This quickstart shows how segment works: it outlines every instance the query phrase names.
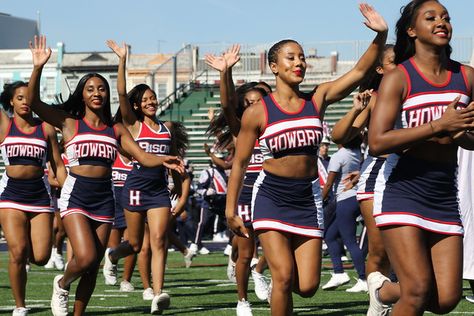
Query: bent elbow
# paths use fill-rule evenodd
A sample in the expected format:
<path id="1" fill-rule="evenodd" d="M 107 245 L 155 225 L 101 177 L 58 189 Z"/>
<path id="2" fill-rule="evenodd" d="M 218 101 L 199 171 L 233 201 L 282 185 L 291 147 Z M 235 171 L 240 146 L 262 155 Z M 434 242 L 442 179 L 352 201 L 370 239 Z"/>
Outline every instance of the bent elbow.
<path id="1" fill-rule="evenodd" d="M 372 156 L 379 156 L 383 154 L 382 147 L 380 146 L 380 142 L 379 142 L 375 140 L 370 140 L 369 138 L 369 154 Z"/>

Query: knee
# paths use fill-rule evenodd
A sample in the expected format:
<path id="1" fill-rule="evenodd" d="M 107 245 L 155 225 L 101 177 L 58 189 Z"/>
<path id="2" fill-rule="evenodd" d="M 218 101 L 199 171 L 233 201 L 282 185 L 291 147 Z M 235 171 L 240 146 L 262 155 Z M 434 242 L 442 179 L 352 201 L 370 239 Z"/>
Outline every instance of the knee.
<path id="1" fill-rule="evenodd" d="M 9 262 L 13 264 L 26 264 L 27 262 L 28 254 L 26 245 L 16 245 L 18 246 L 10 247 L 9 253 L 10 252 Z"/>
<path id="2" fill-rule="evenodd" d="M 435 313 L 436 314 L 447 314 L 454 310 L 455 308 L 458 304 L 461 298 L 461 294 L 460 292 L 458 293 L 449 293 L 449 296 L 445 297 L 440 297 L 438 300 L 437 306 L 430 308 L 431 312 Z"/>
<path id="3" fill-rule="evenodd" d="M 164 248 L 166 243 L 166 235 L 164 234 L 157 233 L 151 234 L 150 232 L 150 243 L 152 243 L 158 247 L 159 248 Z"/>
<path id="4" fill-rule="evenodd" d="M 131 239 L 127 241 L 129 242 L 128 243 L 130 248 L 133 252 L 134 253 L 138 254 L 139 253 L 145 248 L 143 245 L 143 241 L 141 240 L 135 239 Z"/>
<path id="5" fill-rule="evenodd" d="M 74 253 L 74 256 L 77 267 L 82 271 L 85 271 L 90 269 L 96 265 L 98 264 L 98 258 L 96 253 L 90 253 L 86 254 L 84 253 L 78 254 Z"/>
<path id="6" fill-rule="evenodd" d="M 237 262 L 241 264 L 250 265 L 250 263 L 253 257 L 253 253 L 248 251 L 241 251 L 239 247 Z"/>
<path id="7" fill-rule="evenodd" d="M 287 274 L 276 275 L 272 275 L 272 283 L 273 281 L 272 287 L 277 290 L 280 290 L 286 292 L 291 292 L 292 286 L 292 282 L 291 273 L 287 273 Z"/>
<path id="8" fill-rule="evenodd" d="M 419 310 L 424 308 L 429 301 L 430 293 L 430 289 L 429 282 L 418 282 L 414 281 L 405 291 L 402 288 L 401 299 L 408 304 Z"/>
<path id="9" fill-rule="evenodd" d="M 313 285 L 301 287 L 298 289 L 298 293 L 301 297 L 305 298 L 309 298 L 313 297 L 316 293 L 319 286 L 319 284 L 315 284 Z"/>

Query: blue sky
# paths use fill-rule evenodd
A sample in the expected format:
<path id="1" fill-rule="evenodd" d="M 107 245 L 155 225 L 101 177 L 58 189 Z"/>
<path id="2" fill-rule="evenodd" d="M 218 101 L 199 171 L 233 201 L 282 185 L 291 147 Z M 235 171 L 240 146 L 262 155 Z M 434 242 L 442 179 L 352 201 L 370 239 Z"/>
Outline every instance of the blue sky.
<path id="1" fill-rule="evenodd" d="M 0 11 L 24 18 L 36 19 L 38 10 L 40 12 L 42 32 L 48 36 L 48 42 L 53 46 L 57 41 L 65 42 L 67 51 L 106 51 L 105 40 L 109 38 L 130 43 L 134 53 L 173 52 L 181 48 L 184 43 L 271 43 L 284 38 L 292 38 L 302 42 L 357 40 L 367 40 L 373 38 L 373 33 L 362 24 L 363 19 L 357 7 L 359 1 L 353 0 L 270 0 L 239 0 L 235 1 L 221 0 L 175 0 L 171 1 L 153 0 L 143 0 L 127 1 L 123 0 L 105 1 L 88 0 L 76 1 L 0 0 Z M 474 11 L 474 0 L 445 0 L 441 2 L 448 8 L 451 15 L 455 37 L 474 37 L 474 26 L 472 22 L 472 15 Z M 374 0 L 370 3 L 383 14 L 390 26 L 389 39 L 394 39 L 394 25 L 399 15 L 399 9 L 408 1 L 390 0 Z"/>

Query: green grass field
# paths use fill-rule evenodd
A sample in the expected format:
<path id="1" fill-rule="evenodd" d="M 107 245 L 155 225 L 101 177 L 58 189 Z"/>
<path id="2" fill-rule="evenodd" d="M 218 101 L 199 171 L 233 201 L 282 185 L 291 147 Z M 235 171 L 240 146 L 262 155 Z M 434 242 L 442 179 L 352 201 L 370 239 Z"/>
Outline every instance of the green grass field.
<path id="1" fill-rule="evenodd" d="M 165 290 L 170 294 L 172 300 L 170 309 L 165 311 L 164 315 L 235 315 L 236 298 L 236 286 L 228 281 L 226 275 L 227 257 L 223 256 L 221 252 L 195 258 L 193 265 L 190 269 L 185 269 L 181 254 L 172 251 L 169 256 L 166 274 Z M 140 279 L 136 271 L 131 282 L 135 285 L 136 291 L 129 293 L 120 292 L 118 286 L 105 286 L 102 274 L 99 274 L 96 288 L 87 310 L 87 315 L 136 315 L 149 314 L 150 302 L 142 300 L 142 289 Z M 294 315 L 365 315 L 367 307 L 367 294 L 348 294 L 344 290 L 350 286 L 344 286 L 334 291 L 319 291 L 312 299 L 303 299 L 294 295 Z M 53 277 L 59 272 L 52 270 L 46 270 L 41 267 L 33 266 L 28 275 L 27 298 L 27 306 L 31 308 L 30 315 L 51 315 L 49 308 Z M 0 255 L 0 315 L 10 315 L 14 305 L 9 286 L 7 271 L 7 253 L 3 251 Z M 254 315 L 270 315 L 268 302 L 259 302 L 253 291 L 253 283 L 249 283 L 249 297 Z M 474 315 L 474 306 L 463 299 L 456 309 L 452 314 Z M 322 274 L 322 284 L 328 281 L 330 274 L 330 265 L 328 259 L 324 259 L 324 268 Z M 468 286 L 466 282 L 464 294 L 468 295 Z M 70 311 L 72 311 L 73 295 L 70 299 Z M 354 270 L 349 269 L 350 276 L 355 276 Z M 70 293 L 74 293 L 74 283 Z"/>

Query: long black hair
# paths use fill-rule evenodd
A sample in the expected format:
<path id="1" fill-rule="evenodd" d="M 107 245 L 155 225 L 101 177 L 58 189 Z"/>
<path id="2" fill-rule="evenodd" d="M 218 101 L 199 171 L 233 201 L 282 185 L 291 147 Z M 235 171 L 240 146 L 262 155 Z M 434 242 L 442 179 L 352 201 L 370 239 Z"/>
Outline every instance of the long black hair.
<path id="1" fill-rule="evenodd" d="M 76 118 L 80 119 L 84 117 L 85 113 L 85 104 L 83 100 L 83 91 L 88 80 L 95 77 L 101 79 L 107 91 L 107 94 L 102 108 L 102 112 L 104 123 L 109 126 L 113 126 L 110 103 L 110 87 L 106 79 L 101 75 L 97 73 L 88 73 L 81 78 L 77 85 L 75 90 L 69 97 L 67 101 L 59 105 L 59 108 L 70 114 Z"/>
<path id="2" fill-rule="evenodd" d="M 0 95 L 0 102 L 4 109 L 6 111 L 11 113 L 13 109 L 12 105 L 11 104 L 11 100 L 13 99 L 16 89 L 23 87 L 28 87 L 28 83 L 21 81 L 14 81 L 16 82 L 4 84 L 2 93 Z"/>
<path id="3" fill-rule="evenodd" d="M 229 124 L 225 118 L 223 111 L 221 111 L 217 116 L 212 119 L 206 132 L 207 135 L 213 136 L 217 137 L 218 145 L 221 148 L 226 148 L 232 141 L 232 134 L 229 128 Z M 245 83 L 236 89 L 237 100 L 236 117 L 240 121 L 244 112 L 246 108 L 245 97 L 248 92 L 255 91 L 260 93 L 262 97 L 267 95 L 266 90 L 257 86 L 262 83 L 256 82 L 248 82 L 250 83 Z"/>
<path id="4" fill-rule="evenodd" d="M 378 90 L 380 84 L 383 77 L 383 74 L 378 73 L 376 70 L 377 67 L 383 67 L 383 60 L 387 51 L 391 50 L 389 49 L 394 49 L 394 45 L 392 44 L 386 44 L 384 47 L 383 53 L 380 55 L 377 61 L 377 64 L 373 67 L 374 69 L 368 77 L 363 81 L 359 87 L 359 91 L 361 92 L 372 89 L 376 91 L 377 90 Z"/>
<path id="5" fill-rule="evenodd" d="M 415 46 L 414 39 L 407 34 L 407 30 L 414 25 L 419 9 L 425 2 L 434 1 L 440 3 L 436 0 L 412 0 L 405 6 L 401 8 L 401 16 L 396 24 L 396 42 L 394 47 L 395 57 L 395 64 L 399 64 L 403 62 L 411 57 L 415 55 Z M 450 57 L 452 50 L 451 46 L 448 44 L 445 48 L 445 53 L 448 58 Z"/>

